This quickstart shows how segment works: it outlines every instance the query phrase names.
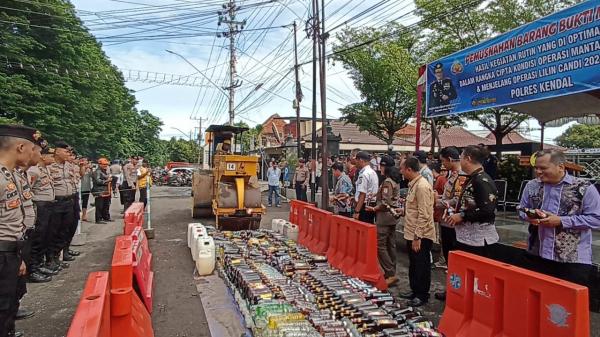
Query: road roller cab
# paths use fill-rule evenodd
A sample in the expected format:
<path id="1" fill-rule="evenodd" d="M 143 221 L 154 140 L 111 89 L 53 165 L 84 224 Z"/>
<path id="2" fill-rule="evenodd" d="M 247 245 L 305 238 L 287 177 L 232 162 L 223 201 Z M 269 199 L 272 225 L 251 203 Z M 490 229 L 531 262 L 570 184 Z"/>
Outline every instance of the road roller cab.
<path id="1" fill-rule="evenodd" d="M 206 132 L 207 155 L 205 159 L 209 165 L 210 169 L 200 170 L 195 173 L 193 181 L 193 193 L 194 199 L 193 218 L 215 216 L 218 228 L 226 230 L 258 229 L 261 217 L 265 212 L 265 208 L 262 204 L 260 185 L 258 179 L 258 157 L 245 155 L 241 145 L 242 135 L 249 128 L 220 125 L 211 125 Z"/>

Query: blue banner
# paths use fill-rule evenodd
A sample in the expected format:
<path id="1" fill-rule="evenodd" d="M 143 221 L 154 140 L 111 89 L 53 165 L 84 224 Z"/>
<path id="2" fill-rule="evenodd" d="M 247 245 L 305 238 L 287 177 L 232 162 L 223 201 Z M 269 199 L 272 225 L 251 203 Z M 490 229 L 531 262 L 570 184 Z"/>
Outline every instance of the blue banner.
<path id="1" fill-rule="evenodd" d="M 520 27 L 482 43 L 457 52 L 427 65 L 426 82 L 426 117 L 432 117 L 463 113 L 482 109 L 506 106 L 577 93 L 600 88 L 600 0 L 590 0 Z"/>

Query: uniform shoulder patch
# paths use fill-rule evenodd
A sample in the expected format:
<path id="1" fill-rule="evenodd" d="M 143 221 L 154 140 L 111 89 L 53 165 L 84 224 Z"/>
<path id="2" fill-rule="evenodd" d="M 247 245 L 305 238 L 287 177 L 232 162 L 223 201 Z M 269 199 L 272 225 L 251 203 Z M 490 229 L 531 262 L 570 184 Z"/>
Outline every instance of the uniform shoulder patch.
<path id="1" fill-rule="evenodd" d="M 9 210 L 17 208 L 21 205 L 21 200 L 17 198 L 17 199 L 7 201 L 6 204 L 6 208 Z"/>

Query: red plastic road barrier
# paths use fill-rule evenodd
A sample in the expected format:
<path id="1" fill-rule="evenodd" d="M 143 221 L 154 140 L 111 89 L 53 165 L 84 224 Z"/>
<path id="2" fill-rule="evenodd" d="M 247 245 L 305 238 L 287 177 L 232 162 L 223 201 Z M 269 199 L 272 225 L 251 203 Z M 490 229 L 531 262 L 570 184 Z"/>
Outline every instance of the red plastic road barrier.
<path id="1" fill-rule="evenodd" d="M 93 272 L 89 274 L 79 303 L 68 331 L 66 337 L 111 337 L 110 322 L 110 307 L 109 284 L 109 276 L 108 272 Z"/>
<path id="2" fill-rule="evenodd" d="M 328 260 L 331 265 L 349 275 L 371 283 L 381 290 L 386 290 L 387 286 L 384 276 L 379 264 L 377 250 L 377 231 L 376 226 L 359 221 L 350 218 L 332 215 L 330 221 L 329 247 L 327 251 Z"/>
<path id="3" fill-rule="evenodd" d="M 154 337 L 151 318 L 144 305 L 133 288 L 133 242 L 131 236 L 119 236 L 116 239 L 111 268 L 111 297 L 110 301 L 111 315 L 111 332 L 114 337 L 124 336 L 131 337 Z"/>
<path id="4" fill-rule="evenodd" d="M 447 337 L 554 337 L 565 336 L 590 337 L 588 297 L 588 288 L 500 262 L 459 251 L 450 252 L 449 260 L 446 304 L 439 328 Z"/>
<path id="5" fill-rule="evenodd" d="M 133 202 L 125 212 L 124 219 L 124 235 L 130 235 L 135 227 L 139 226 L 143 226 L 144 222 L 144 204 L 139 202 Z"/>
<path id="6" fill-rule="evenodd" d="M 308 212 L 308 232 L 304 240 L 307 247 L 310 251 L 316 254 L 326 254 L 329 246 L 330 230 L 330 219 L 333 214 L 327 211 L 312 207 L 308 207 L 304 209 Z"/>
<path id="7" fill-rule="evenodd" d="M 299 200 L 290 200 L 290 206 L 289 221 L 294 224 L 298 225 L 299 208 L 304 205 L 306 206 L 310 206 L 311 205 L 307 203 Z"/>
<path id="8" fill-rule="evenodd" d="M 312 207 L 312 205 L 308 203 L 296 200 L 291 200 L 290 205 L 290 222 L 298 226 L 298 243 L 305 245 L 305 241 L 309 230 L 308 215 L 307 208 Z"/>
<path id="9" fill-rule="evenodd" d="M 151 253 L 148 246 L 148 241 L 142 228 L 138 226 L 133 231 L 131 236 L 133 240 L 133 271 L 136 283 L 140 292 L 139 295 L 143 301 L 148 312 L 152 313 L 153 300 L 152 296 L 153 290 L 153 278 L 154 274 L 151 269 L 152 254 Z"/>

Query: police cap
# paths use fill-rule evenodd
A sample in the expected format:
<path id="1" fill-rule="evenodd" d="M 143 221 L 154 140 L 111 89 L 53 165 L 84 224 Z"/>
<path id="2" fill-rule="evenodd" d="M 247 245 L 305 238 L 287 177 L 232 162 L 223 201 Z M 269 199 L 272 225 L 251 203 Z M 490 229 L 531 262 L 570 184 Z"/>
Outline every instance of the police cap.
<path id="1" fill-rule="evenodd" d="M 388 155 L 386 155 L 381 158 L 380 166 L 381 165 L 387 167 L 393 167 L 395 166 L 395 162 L 394 158 Z"/>
<path id="2" fill-rule="evenodd" d="M 443 70 L 443 67 L 442 63 L 437 63 L 434 67 L 434 71 L 441 70 Z"/>
<path id="3" fill-rule="evenodd" d="M 36 144 L 37 139 L 41 138 L 41 134 L 36 129 L 29 127 L 21 125 L 9 124 L 0 125 L 0 136 L 11 137 L 19 138 L 28 140 Z"/>

